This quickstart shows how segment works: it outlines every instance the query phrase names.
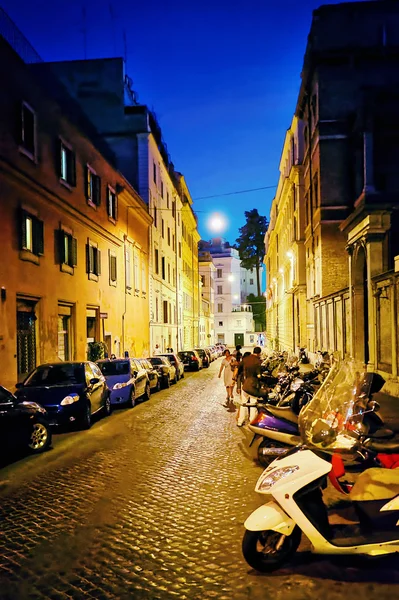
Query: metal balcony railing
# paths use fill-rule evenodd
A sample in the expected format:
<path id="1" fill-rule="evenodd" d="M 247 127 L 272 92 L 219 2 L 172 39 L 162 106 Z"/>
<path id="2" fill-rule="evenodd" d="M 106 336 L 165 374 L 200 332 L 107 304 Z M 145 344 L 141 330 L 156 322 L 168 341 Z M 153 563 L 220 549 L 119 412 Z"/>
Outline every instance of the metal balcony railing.
<path id="1" fill-rule="evenodd" d="M 26 64 L 37 63 L 43 63 L 43 60 L 4 10 L 0 6 L 0 34 L 10 45 Z"/>

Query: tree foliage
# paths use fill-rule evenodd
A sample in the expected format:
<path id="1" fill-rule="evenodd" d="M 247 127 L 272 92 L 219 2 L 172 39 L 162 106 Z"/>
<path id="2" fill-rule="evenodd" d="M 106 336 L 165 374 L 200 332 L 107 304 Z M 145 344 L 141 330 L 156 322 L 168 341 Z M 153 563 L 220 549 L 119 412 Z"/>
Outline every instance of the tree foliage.
<path id="1" fill-rule="evenodd" d="M 257 288 L 258 296 L 261 296 L 261 289 L 259 272 L 263 261 L 265 250 L 264 243 L 264 239 L 268 226 L 268 221 L 266 217 L 259 215 L 257 208 L 249 211 L 245 211 L 246 224 L 239 229 L 240 236 L 236 239 L 237 249 L 238 249 L 242 267 L 248 269 L 255 269 L 257 277 Z"/>
<path id="2" fill-rule="evenodd" d="M 257 296 L 253 294 L 249 294 L 247 298 L 246 303 L 251 305 L 254 319 L 255 323 L 255 331 L 266 331 L 266 299 L 263 295 Z"/>

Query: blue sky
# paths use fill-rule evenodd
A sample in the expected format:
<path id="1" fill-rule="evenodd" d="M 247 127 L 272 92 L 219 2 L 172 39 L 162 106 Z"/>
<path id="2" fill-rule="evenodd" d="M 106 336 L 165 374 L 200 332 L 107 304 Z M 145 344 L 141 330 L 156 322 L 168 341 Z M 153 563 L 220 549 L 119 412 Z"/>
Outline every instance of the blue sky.
<path id="1" fill-rule="evenodd" d="M 214 210 L 225 214 L 230 222 L 223 236 L 233 244 L 238 234 L 238 228 L 245 223 L 244 211 L 257 208 L 260 213 L 268 217 L 274 189 L 202 200 L 198 198 L 277 184 L 279 159 L 286 129 L 290 126 L 300 83 L 300 72 L 313 10 L 321 4 L 336 4 L 311 0 L 231 0 L 148 0 L 144 3 L 125 0 L 0 0 L 0 4 L 21 30 L 44 60 L 60 60 L 81 59 L 85 58 L 84 11 L 86 15 L 86 45 L 88 58 L 124 56 L 125 50 L 123 31 L 126 31 L 127 69 L 140 101 L 155 109 L 175 168 L 184 174 L 194 200 L 194 208 L 198 213 L 200 235 L 207 240 L 212 236 L 205 224 Z"/>

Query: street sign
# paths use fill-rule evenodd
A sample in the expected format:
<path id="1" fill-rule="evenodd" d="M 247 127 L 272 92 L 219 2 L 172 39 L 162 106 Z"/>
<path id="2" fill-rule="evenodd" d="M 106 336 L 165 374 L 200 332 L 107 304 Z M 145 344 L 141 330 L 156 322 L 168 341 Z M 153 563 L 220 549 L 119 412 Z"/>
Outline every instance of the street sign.
<path id="1" fill-rule="evenodd" d="M 108 317 L 108 313 L 106 312 L 100 312 L 99 315 L 100 319 L 107 319 Z"/>

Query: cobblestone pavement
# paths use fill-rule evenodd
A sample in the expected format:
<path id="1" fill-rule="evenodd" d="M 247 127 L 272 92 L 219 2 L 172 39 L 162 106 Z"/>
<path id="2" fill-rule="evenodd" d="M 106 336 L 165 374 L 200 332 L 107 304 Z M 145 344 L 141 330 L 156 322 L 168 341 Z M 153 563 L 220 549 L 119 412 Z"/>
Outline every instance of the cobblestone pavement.
<path id="1" fill-rule="evenodd" d="M 252 459 L 248 449 L 248 432 L 236 427 L 234 415 L 223 408 L 224 389 L 217 377 L 218 363 L 213 363 L 209 369 L 196 374 L 188 374 L 184 380 L 130 410 L 116 410 L 110 418 L 99 421 L 88 431 L 54 436 L 54 449 L 39 457 L 29 457 L 0 470 L 0 599 L 55 599 L 135 599 L 158 600 L 171 599 L 266 600 L 270 598 L 289 600 L 324 598 L 330 600 L 356 594 L 365 599 L 391 599 L 399 588 L 399 560 L 390 558 L 376 562 L 363 559 L 338 561 L 311 556 L 305 545 L 292 567 L 271 576 L 257 574 L 246 565 L 240 552 L 244 518 L 263 501 L 253 490 L 261 470 Z"/>

